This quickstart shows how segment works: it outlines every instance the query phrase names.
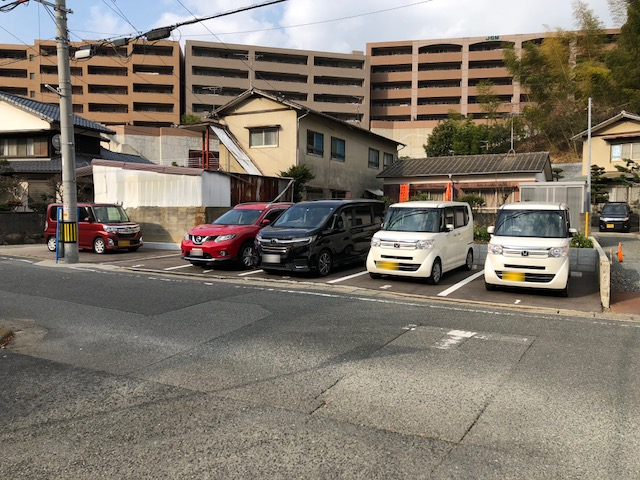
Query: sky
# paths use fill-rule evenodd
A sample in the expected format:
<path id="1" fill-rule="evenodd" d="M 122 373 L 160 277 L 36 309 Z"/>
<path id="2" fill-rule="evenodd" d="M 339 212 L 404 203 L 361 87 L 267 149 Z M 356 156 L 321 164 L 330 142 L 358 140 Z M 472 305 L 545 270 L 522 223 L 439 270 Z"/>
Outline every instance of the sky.
<path id="1" fill-rule="evenodd" d="M 227 44 L 242 44 L 343 53 L 366 50 L 366 43 L 373 42 L 493 36 L 520 33 L 535 33 L 558 29 L 571 30 L 576 28 L 571 0 L 288 0 L 283 2 L 174 29 L 171 39 L 182 42 L 189 40 L 221 42 Z M 71 41 L 110 39 L 139 35 L 157 27 L 172 26 L 186 21 L 262 4 L 269 0 L 66 0 L 66 7 L 74 12 L 67 15 Z M 37 39 L 55 39 L 55 17 L 49 8 L 35 0 L 31 0 L 8 12 L 0 12 L 0 43 L 30 45 Z M 610 14 L 608 0 L 584 0 L 606 28 L 618 27 Z M 0 0 L 1 9 L 14 0 Z"/>

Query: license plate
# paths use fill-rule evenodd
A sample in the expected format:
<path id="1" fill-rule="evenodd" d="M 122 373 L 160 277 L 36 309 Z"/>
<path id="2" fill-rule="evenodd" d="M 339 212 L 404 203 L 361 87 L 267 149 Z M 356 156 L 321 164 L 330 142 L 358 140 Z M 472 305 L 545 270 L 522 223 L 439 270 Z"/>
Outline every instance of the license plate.
<path id="1" fill-rule="evenodd" d="M 381 262 L 377 262 L 377 267 L 382 269 L 389 270 L 398 270 L 399 268 L 399 264 L 394 262 L 390 262 L 382 261 Z"/>
<path id="2" fill-rule="evenodd" d="M 281 259 L 280 255 L 274 254 L 266 254 L 262 255 L 262 262 L 267 263 L 280 263 Z"/>
<path id="3" fill-rule="evenodd" d="M 190 252 L 190 256 L 195 256 L 199 257 L 203 256 L 203 250 L 199 248 L 192 248 Z"/>
<path id="4" fill-rule="evenodd" d="M 506 281 L 510 281 L 523 282 L 525 279 L 525 274 L 521 272 L 504 272 L 503 275 L 502 279 Z"/>
<path id="5" fill-rule="evenodd" d="M 118 246 L 121 247 L 126 247 L 130 246 L 130 243 L 132 243 L 128 240 L 119 240 L 118 242 Z"/>
<path id="6" fill-rule="evenodd" d="M 606 223 L 606 228 L 611 229 L 615 228 L 614 227 L 614 224 L 608 223 L 607 225 Z"/>

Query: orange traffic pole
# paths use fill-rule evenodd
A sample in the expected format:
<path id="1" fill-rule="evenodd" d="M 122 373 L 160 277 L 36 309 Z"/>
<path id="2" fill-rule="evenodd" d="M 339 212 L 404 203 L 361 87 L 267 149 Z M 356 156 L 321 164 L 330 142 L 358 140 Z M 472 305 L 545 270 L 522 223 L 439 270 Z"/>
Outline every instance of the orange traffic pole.
<path id="1" fill-rule="evenodd" d="M 618 259 L 618 261 L 622 263 L 623 261 L 623 254 L 621 242 L 619 242 L 618 247 L 617 253 Z"/>

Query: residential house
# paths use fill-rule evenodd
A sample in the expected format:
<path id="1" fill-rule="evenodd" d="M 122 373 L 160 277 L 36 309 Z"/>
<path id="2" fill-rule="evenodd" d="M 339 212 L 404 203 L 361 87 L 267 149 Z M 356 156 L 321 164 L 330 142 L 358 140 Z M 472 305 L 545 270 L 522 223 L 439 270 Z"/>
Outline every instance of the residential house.
<path id="1" fill-rule="evenodd" d="M 40 203 L 47 199 L 52 200 L 57 196 L 56 184 L 61 182 L 62 166 L 62 158 L 59 150 L 60 116 L 59 106 L 36 101 L 8 93 L 0 92 L 0 158 L 8 161 L 13 172 L 22 182 L 22 192 L 19 196 L 23 204 L 22 210 L 29 210 L 29 205 Z M 94 158 L 101 158 L 131 163 L 153 163 L 138 156 L 111 152 L 100 145 L 103 134 L 113 134 L 113 131 L 99 124 L 74 115 L 74 135 L 76 168 L 88 166 Z M 86 194 L 92 196 L 92 190 Z M 89 181 L 88 188 L 92 189 Z"/>
<path id="2" fill-rule="evenodd" d="M 296 165 L 307 165 L 315 177 L 307 186 L 308 199 L 333 198 L 358 198 L 381 194 L 382 181 L 378 178 L 378 174 L 396 161 L 398 149 L 402 144 L 355 125 L 267 92 L 251 88 L 214 112 L 214 122 L 184 128 L 201 129 L 213 128 L 220 139 L 220 169 L 230 173 L 247 173 L 275 177 Z M 221 126 L 229 138 L 224 141 L 220 136 Z"/>
<path id="3" fill-rule="evenodd" d="M 454 190 L 452 198 L 465 194 L 477 194 L 485 200 L 485 208 L 494 210 L 505 203 L 520 200 L 520 184 L 527 182 L 548 182 L 552 180 L 552 170 L 548 151 L 534 153 L 514 153 L 434 157 L 399 160 L 377 175 L 384 183 L 383 189 L 385 195 L 395 200 L 399 200 L 401 184 L 408 185 L 409 197 L 421 193 L 429 194 L 433 200 L 443 200 L 448 183 L 453 184 Z"/>

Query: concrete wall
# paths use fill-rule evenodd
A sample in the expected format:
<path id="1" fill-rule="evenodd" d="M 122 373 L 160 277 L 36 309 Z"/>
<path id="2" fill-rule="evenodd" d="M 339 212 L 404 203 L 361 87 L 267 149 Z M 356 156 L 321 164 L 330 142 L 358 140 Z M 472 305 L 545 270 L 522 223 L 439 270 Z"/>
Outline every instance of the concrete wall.
<path id="1" fill-rule="evenodd" d="M 44 242 L 44 229 L 45 213 L 13 212 L 0 212 L 0 245 L 13 244 L 31 244 Z"/>

